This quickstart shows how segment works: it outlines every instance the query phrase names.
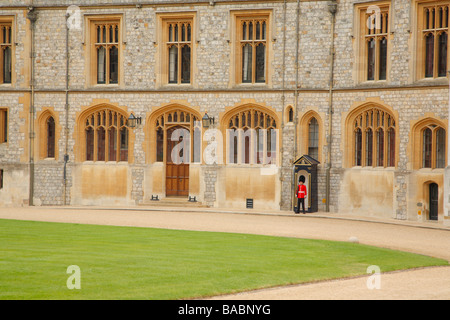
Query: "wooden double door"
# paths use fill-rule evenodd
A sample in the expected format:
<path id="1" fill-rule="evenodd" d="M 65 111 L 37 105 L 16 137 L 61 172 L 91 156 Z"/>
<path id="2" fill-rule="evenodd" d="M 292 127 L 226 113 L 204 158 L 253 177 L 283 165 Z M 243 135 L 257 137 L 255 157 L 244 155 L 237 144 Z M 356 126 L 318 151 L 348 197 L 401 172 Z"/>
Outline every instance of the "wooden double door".
<path id="1" fill-rule="evenodd" d="M 187 197 L 189 194 L 189 156 L 190 144 L 184 132 L 189 133 L 189 132 L 185 127 L 178 126 L 167 129 L 167 136 L 166 179 L 166 197 Z M 176 138 L 174 142 L 172 138 L 175 132 Z M 181 130 L 177 132 L 176 130 Z"/>

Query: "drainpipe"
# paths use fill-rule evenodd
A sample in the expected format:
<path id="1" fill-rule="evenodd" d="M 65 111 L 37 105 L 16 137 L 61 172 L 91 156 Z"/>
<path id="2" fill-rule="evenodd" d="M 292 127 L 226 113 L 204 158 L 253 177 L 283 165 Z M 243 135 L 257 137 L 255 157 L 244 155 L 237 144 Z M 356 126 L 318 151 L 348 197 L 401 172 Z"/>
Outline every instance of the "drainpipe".
<path id="1" fill-rule="evenodd" d="M 328 137 L 327 141 L 328 145 L 327 163 L 326 170 L 326 212 L 330 211 L 331 176 L 332 158 L 332 132 L 333 102 L 333 89 L 334 67 L 334 60 L 335 54 L 334 49 L 335 17 L 337 10 L 337 5 L 336 0 L 332 0 L 328 7 L 329 11 L 331 14 L 331 35 L 330 58 L 330 63 L 329 86 L 329 105 L 328 112 L 329 118 L 328 133 Z"/>
<path id="2" fill-rule="evenodd" d="M 69 91 L 69 57 L 70 59 L 69 50 L 69 33 L 70 27 L 69 29 L 68 19 L 70 18 L 70 14 L 66 12 L 66 42 L 65 46 L 66 54 L 66 74 L 65 97 L 65 126 L 64 130 L 65 134 L 65 142 L 64 165 L 64 170 L 63 177 L 64 181 L 63 200 L 63 205 L 67 205 L 66 195 L 67 193 L 67 163 L 69 159 L 68 152 L 69 127 L 69 95 L 68 97 Z"/>
<path id="3" fill-rule="evenodd" d="M 287 0 L 284 0 L 283 13 L 283 45 L 282 66 L 282 98 L 281 96 L 282 107 L 281 128 L 284 129 L 284 118 L 285 90 L 285 69 L 286 65 L 285 61 L 286 49 L 286 20 L 287 4 Z M 283 154 L 283 146 L 280 151 L 282 151 L 279 153 Z"/>
<path id="4" fill-rule="evenodd" d="M 299 46 L 300 36 L 299 31 L 300 9 L 300 0 L 297 0 L 296 19 L 296 45 L 295 66 L 295 70 L 296 74 L 295 78 L 294 101 L 294 120 L 293 118 L 294 124 L 294 162 L 297 157 L 298 143 L 297 139 L 298 139 L 297 127 L 298 123 L 298 99 L 299 77 Z M 293 210 L 294 202 L 294 192 L 296 189 L 297 182 L 295 180 L 294 168 L 292 168 L 293 172 L 292 182 L 291 199 L 291 210 Z"/>
<path id="5" fill-rule="evenodd" d="M 297 111 L 298 103 L 298 99 L 299 77 L 299 46 L 300 36 L 299 31 L 300 9 L 300 0 L 297 0 L 296 19 L 296 50 L 295 65 L 296 75 L 295 86 L 295 90 L 294 117 L 294 136 L 295 134 L 294 141 L 294 156 L 297 157 L 297 135 L 298 113 L 298 109 Z"/>
<path id="6" fill-rule="evenodd" d="M 31 50 L 30 57 L 31 61 L 30 80 L 31 95 L 30 102 L 29 125 L 29 168 L 30 172 L 29 185 L 29 205 L 33 207 L 34 203 L 33 199 L 34 197 L 34 183 L 35 177 L 34 154 L 34 146 L 35 132 L 34 128 L 35 108 L 34 104 L 35 96 L 35 72 L 34 68 L 35 60 L 35 24 L 37 20 L 37 12 L 32 5 L 28 8 L 27 17 L 30 21 L 31 43 Z"/>
<path id="7" fill-rule="evenodd" d="M 282 89 L 281 104 L 282 108 L 281 113 L 282 113 L 281 118 L 281 124 L 282 134 L 284 135 L 284 126 L 285 120 L 284 122 L 285 110 L 285 82 L 286 56 L 286 26 L 287 4 L 287 0 L 284 0 L 283 9 L 283 42 L 282 65 Z M 283 154 L 284 147 L 282 142 L 279 149 L 280 153 L 280 160 L 281 158 L 280 166 L 283 168 L 284 159 Z M 281 184 L 283 184 L 284 178 L 283 173 L 283 169 L 279 177 Z M 283 197 L 283 187 L 281 191 L 280 199 L 284 198 Z M 280 140 L 283 141 L 283 135 Z M 281 201 L 280 206 L 281 208 Z"/>

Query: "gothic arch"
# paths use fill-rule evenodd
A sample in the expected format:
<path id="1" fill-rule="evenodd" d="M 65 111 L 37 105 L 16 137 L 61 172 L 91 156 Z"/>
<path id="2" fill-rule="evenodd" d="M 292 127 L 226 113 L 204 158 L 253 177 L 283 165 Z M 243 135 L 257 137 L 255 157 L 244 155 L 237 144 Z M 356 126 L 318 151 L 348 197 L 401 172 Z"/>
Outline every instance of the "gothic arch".
<path id="1" fill-rule="evenodd" d="M 145 146 L 147 163 L 161 162 L 165 162 L 165 148 L 166 134 L 167 130 L 174 126 L 179 126 L 191 131 L 191 137 L 193 137 L 194 131 L 199 127 L 201 131 L 201 120 L 202 116 L 200 112 L 190 107 L 178 103 L 174 103 L 159 108 L 148 115 L 145 127 L 144 126 L 146 140 L 146 144 Z M 163 156 L 159 155 L 160 151 L 158 149 L 158 130 L 161 130 L 163 137 L 160 139 L 162 144 L 159 148 L 162 148 Z M 199 159 L 191 159 L 195 161 Z"/>
<path id="2" fill-rule="evenodd" d="M 121 108 L 107 103 L 102 103 L 86 109 L 79 114 L 77 121 L 77 141 L 78 149 L 76 153 L 76 160 L 81 162 L 86 161 L 108 161 L 117 162 L 121 161 L 128 162 L 133 162 L 134 132 L 127 127 L 128 113 Z"/>
<path id="3" fill-rule="evenodd" d="M 318 135 L 317 140 L 318 155 L 316 159 L 320 162 L 324 161 L 322 160 L 322 152 L 324 144 L 324 127 L 322 118 L 319 113 L 313 110 L 308 110 L 302 117 L 299 122 L 298 131 L 300 134 L 300 146 L 299 155 L 308 154 L 309 143 L 310 133 L 309 131 L 311 122 L 314 118 L 317 122 Z"/>
<path id="4" fill-rule="evenodd" d="M 448 160 L 447 157 L 447 153 L 445 149 L 447 145 L 447 127 L 446 121 L 443 121 L 433 116 L 427 116 L 412 124 L 410 135 L 410 150 L 409 155 L 413 170 L 417 170 L 425 167 L 434 168 L 441 168 L 445 167 Z M 423 161 L 424 149 L 424 134 L 425 130 L 430 132 L 431 143 L 430 150 L 431 153 L 429 161 L 431 161 L 430 166 L 424 165 Z M 436 149 L 439 144 L 445 148 L 439 152 L 441 156 L 441 161 L 438 160 L 436 154 L 438 153 Z M 443 136 L 438 134 L 440 129 L 443 129 Z M 440 137 L 444 140 L 439 143 L 439 138 Z M 441 163 L 441 165 L 436 165 L 437 161 Z"/>
<path id="5" fill-rule="evenodd" d="M 257 104 L 250 103 L 229 109 L 222 117 L 220 123 L 224 144 L 223 163 L 244 164 L 276 164 L 279 160 L 279 154 L 278 150 L 281 142 L 281 134 L 280 129 L 281 125 L 280 120 L 277 114 L 268 108 Z"/>
<path id="6" fill-rule="evenodd" d="M 398 115 L 388 106 L 374 102 L 368 102 L 354 108 L 350 111 L 345 119 L 345 126 L 344 130 L 345 138 L 345 144 L 344 148 L 345 152 L 344 165 L 347 167 L 357 166 L 366 167 L 396 167 L 398 162 L 399 148 L 399 140 Z"/>
<path id="7" fill-rule="evenodd" d="M 62 130 L 59 124 L 59 120 L 54 111 L 49 108 L 47 108 L 39 113 L 37 117 L 38 133 L 38 137 L 37 141 L 38 145 L 37 149 L 39 153 L 39 159 L 53 159 L 58 160 L 59 156 L 59 141 Z M 49 133 L 49 124 L 51 129 Z M 49 136 L 49 134 L 52 135 L 54 136 Z"/>

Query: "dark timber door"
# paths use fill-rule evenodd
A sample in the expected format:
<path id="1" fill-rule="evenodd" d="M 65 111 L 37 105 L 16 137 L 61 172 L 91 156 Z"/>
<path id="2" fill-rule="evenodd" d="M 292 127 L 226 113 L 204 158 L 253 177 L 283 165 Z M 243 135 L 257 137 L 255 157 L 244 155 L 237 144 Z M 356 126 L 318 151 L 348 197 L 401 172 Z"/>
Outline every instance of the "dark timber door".
<path id="1" fill-rule="evenodd" d="M 429 207 L 430 205 L 429 218 L 431 220 L 438 220 L 438 185 L 435 183 L 431 183 L 429 186 Z"/>
<path id="2" fill-rule="evenodd" d="M 180 126 L 167 129 L 167 150 L 166 173 L 166 196 L 189 196 L 189 147 L 190 149 L 189 141 L 184 134 L 190 131 Z M 179 131 L 175 135 L 180 137 L 172 141 L 174 133 L 178 129 Z"/>

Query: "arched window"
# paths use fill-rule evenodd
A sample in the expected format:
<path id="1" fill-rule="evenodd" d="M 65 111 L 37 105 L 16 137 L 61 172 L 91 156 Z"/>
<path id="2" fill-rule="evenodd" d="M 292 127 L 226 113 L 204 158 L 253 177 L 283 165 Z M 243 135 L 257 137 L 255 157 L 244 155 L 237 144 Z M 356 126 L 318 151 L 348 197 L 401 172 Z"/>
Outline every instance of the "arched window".
<path id="1" fill-rule="evenodd" d="M 311 118 L 311 119 L 309 123 L 308 130 L 309 134 L 308 139 L 308 155 L 315 159 L 318 159 L 319 153 L 319 127 L 318 122 L 315 117 Z"/>
<path id="2" fill-rule="evenodd" d="M 106 108 L 93 112 L 87 116 L 85 122 L 85 161 L 128 161 L 128 146 L 129 142 L 128 135 L 128 129 L 126 125 L 127 116 L 117 111 Z"/>
<path id="3" fill-rule="evenodd" d="M 156 161 L 160 162 L 175 160 L 170 158 L 170 157 L 168 148 L 172 148 L 172 144 L 175 146 L 184 139 L 183 148 L 179 151 L 183 153 L 183 163 L 192 161 L 193 162 L 200 162 L 201 148 L 201 124 L 199 118 L 194 113 L 181 109 L 174 109 L 158 115 L 155 121 L 156 139 Z M 175 128 L 181 129 L 180 136 L 174 141 L 172 141 L 170 136 L 171 134 Z M 170 145 L 166 143 L 170 141 Z"/>
<path id="4" fill-rule="evenodd" d="M 431 124 L 421 129 L 422 135 L 421 133 L 422 138 L 421 149 L 422 162 L 421 167 L 424 168 L 445 168 L 445 164 L 446 152 L 445 148 L 446 144 L 446 131 L 441 127 L 435 124 Z"/>
<path id="5" fill-rule="evenodd" d="M 290 105 L 287 109 L 287 117 L 288 122 L 293 122 L 294 120 L 294 112 L 292 107 Z"/>
<path id="6" fill-rule="evenodd" d="M 395 138 L 396 124 L 394 118 L 391 114 L 380 108 L 374 107 L 365 109 L 355 116 L 352 124 L 353 130 L 352 138 L 353 140 L 353 166 L 366 166 L 389 167 L 395 166 Z"/>
<path id="7" fill-rule="evenodd" d="M 55 158 L 55 122 L 53 117 L 49 117 L 46 123 L 47 141 L 47 157 L 50 158 Z"/>
<path id="8" fill-rule="evenodd" d="M 61 130 L 57 120 L 58 118 L 54 111 L 49 108 L 44 108 L 43 110 L 37 113 L 37 124 L 38 128 L 37 133 L 37 138 L 39 142 L 38 147 L 38 153 L 39 159 L 53 159 L 58 160 L 58 155 L 59 149 L 57 143 L 60 137 Z"/>
<path id="9" fill-rule="evenodd" d="M 242 164 L 276 164 L 278 140 L 277 125 L 276 119 L 270 114 L 256 108 L 248 108 L 232 115 L 227 121 L 227 128 L 226 133 L 228 150 L 227 163 Z"/>

